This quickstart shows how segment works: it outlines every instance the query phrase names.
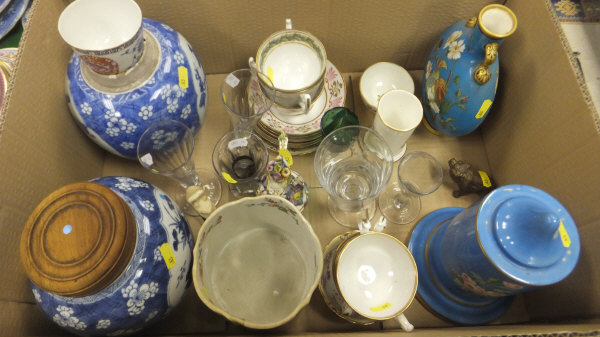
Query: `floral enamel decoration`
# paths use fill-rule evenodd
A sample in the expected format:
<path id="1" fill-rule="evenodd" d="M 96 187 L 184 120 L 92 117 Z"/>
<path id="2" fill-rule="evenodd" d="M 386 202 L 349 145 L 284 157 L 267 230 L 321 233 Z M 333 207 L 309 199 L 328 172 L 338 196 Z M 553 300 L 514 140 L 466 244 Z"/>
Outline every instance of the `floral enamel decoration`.
<path id="1" fill-rule="evenodd" d="M 499 72 L 498 47 L 502 40 L 514 32 L 517 24 L 515 15 L 507 7 L 492 5 L 481 10 L 479 17 L 466 21 L 460 21 L 449 27 L 443 32 L 430 53 L 425 65 L 422 90 L 425 124 L 430 131 L 438 135 L 459 136 L 466 135 L 480 126 L 487 116 L 495 97 Z M 483 13 L 489 13 L 484 18 Z"/>
<path id="2" fill-rule="evenodd" d="M 515 290 L 519 290 L 523 288 L 521 285 L 492 277 L 485 280 L 477 273 L 473 272 L 465 273 L 466 272 L 459 273 L 454 271 L 456 277 L 454 281 L 458 286 L 465 290 L 481 296 L 492 297 L 499 297 L 508 296 L 514 293 Z"/>
<path id="3" fill-rule="evenodd" d="M 448 88 L 448 84 L 451 80 L 454 84 L 459 85 L 461 80 L 460 75 L 453 75 L 454 68 L 465 49 L 465 45 L 464 40 L 459 38 L 463 35 L 463 31 L 454 31 L 441 48 L 445 51 L 446 57 L 451 63 L 450 69 L 446 78 L 440 78 L 440 69 L 448 69 L 448 65 L 445 59 L 437 55 L 434 58 L 433 63 L 431 60 L 427 62 L 425 79 L 426 95 L 429 109 L 433 112 L 433 120 L 439 119 L 440 126 L 445 129 L 447 128 L 453 131 L 457 130 L 454 124 L 455 118 L 446 116 L 451 108 L 455 106 L 462 110 L 466 110 L 466 104 L 469 98 L 462 94 L 460 87 L 455 90 L 454 94 L 447 98 Z"/>

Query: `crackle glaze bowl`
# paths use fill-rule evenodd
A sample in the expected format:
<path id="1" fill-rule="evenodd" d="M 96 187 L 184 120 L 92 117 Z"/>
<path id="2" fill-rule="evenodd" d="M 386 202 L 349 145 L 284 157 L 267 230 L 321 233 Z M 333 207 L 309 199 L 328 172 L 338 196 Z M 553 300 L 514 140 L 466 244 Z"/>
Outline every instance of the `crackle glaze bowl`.
<path id="1" fill-rule="evenodd" d="M 322 273 L 323 263 L 321 245 L 310 224 L 292 203 L 280 197 L 274 196 L 260 196 L 244 198 L 224 205 L 211 214 L 201 227 L 193 253 L 194 260 L 192 271 L 195 288 L 200 299 L 212 310 L 222 315 L 231 321 L 253 329 L 267 329 L 279 326 L 291 320 L 309 301 L 313 292 L 316 288 Z"/>

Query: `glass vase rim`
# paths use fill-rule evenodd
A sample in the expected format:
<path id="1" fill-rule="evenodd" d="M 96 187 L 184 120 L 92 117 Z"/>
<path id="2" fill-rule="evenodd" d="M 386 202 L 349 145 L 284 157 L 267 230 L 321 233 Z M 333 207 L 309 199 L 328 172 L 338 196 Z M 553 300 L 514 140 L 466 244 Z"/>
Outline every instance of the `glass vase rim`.
<path id="1" fill-rule="evenodd" d="M 270 155 L 269 154 L 269 150 L 267 146 L 263 140 L 257 134 L 252 131 L 244 129 L 235 130 L 235 129 L 227 132 L 218 139 L 213 149 L 211 157 L 212 163 L 213 168 L 219 177 L 223 179 L 223 171 L 218 168 L 215 163 L 215 154 L 222 142 L 226 140 L 228 136 L 232 135 L 247 134 L 248 138 L 251 138 L 257 140 L 257 143 L 261 144 L 261 148 L 264 149 L 265 155 L 266 153 L 264 163 L 260 167 L 256 169 L 255 173 L 249 177 L 245 178 L 235 178 L 236 183 L 244 183 L 255 180 L 263 174 L 268 164 Z M 258 175 L 257 172 L 261 172 Z"/>
<path id="2" fill-rule="evenodd" d="M 398 164 L 397 173 L 398 178 L 400 186 L 417 195 L 422 196 L 428 195 L 436 191 L 441 185 L 443 181 L 444 173 L 443 167 L 441 163 L 434 156 L 427 152 L 423 151 L 411 151 L 413 152 L 406 153 L 400 160 Z M 430 162 L 435 164 L 435 169 L 440 173 L 439 178 L 435 183 L 435 187 L 429 190 L 424 193 L 417 191 L 410 187 L 409 181 L 402 177 L 401 170 L 404 164 L 408 162 L 412 158 L 417 158 L 419 157 L 425 157 Z"/>

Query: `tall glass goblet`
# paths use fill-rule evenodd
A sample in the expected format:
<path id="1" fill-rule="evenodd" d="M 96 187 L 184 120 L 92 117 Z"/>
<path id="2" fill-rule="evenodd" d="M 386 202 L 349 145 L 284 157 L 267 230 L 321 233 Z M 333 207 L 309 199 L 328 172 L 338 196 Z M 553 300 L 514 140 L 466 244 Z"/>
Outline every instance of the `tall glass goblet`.
<path id="1" fill-rule="evenodd" d="M 221 199 L 221 185 L 217 176 L 209 170 L 195 168 L 195 164 L 191 158 L 194 148 L 194 132 L 183 123 L 173 120 L 164 120 L 155 123 L 146 129 L 140 138 L 137 148 L 138 159 L 144 167 L 155 173 L 170 177 L 180 183 L 181 188 L 175 198 L 184 212 L 189 215 L 196 216 L 204 216 L 211 212 Z"/>
<path id="2" fill-rule="evenodd" d="M 357 125 L 352 125 L 339 128 L 333 131 L 323 139 L 316 151 L 314 159 L 314 169 L 320 184 L 328 192 L 328 206 L 331 215 L 336 221 L 344 226 L 356 229 L 361 220 L 370 220 L 374 215 L 376 208 L 376 198 L 389 180 L 392 172 L 393 164 L 390 148 L 384 139 L 373 129 Z"/>
<path id="3" fill-rule="evenodd" d="M 270 109 L 274 101 L 276 94 L 272 81 L 265 75 L 257 71 L 252 71 L 248 69 L 239 69 L 227 75 L 220 87 L 220 91 L 221 99 L 229 114 L 233 130 L 240 131 L 252 131 L 265 112 Z"/>
<path id="4" fill-rule="evenodd" d="M 419 213 L 421 208 L 420 196 L 424 196 L 432 193 L 440 187 L 443 179 L 443 169 L 441 164 L 432 156 L 426 152 L 418 151 L 407 153 L 400 161 L 398 167 L 398 181 L 395 181 L 384 189 L 379 198 L 379 207 L 383 215 L 389 222 L 399 224 L 407 224 L 415 220 Z"/>

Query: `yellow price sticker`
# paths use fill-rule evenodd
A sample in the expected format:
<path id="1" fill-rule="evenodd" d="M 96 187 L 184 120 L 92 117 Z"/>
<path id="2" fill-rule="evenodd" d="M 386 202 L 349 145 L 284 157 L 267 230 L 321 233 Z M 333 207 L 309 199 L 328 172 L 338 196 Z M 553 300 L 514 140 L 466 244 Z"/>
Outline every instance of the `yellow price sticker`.
<path id="1" fill-rule="evenodd" d="M 176 262 L 176 260 L 173 252 L 169 244 L 165 243 L 161 245 L 159 249 L 168 269 L 170 269 L 175 266 Z"/>
<path id="2" fill-rule="evenodd" d="M 291 154 L 288 149 L 279 149 L 279 153 L 289 166 L 292 166 L 293 164 L 293 158 Z"/>
<path id="3" fill-rule="evenodd" d="M 381 305 L 369 308 L 371 311 L 376 312 L 384 310 L 389 308 L 393 305 L 389 302 L 386 302 L 382 304 Z"/>
<path id="4" fill-rule="evenodd" d="M 178 68 L 179 82 L 179 86 L 184 89 L 187 89 L 189 85 L 188 76 L 188 70 L 187 68 L 183 66 L 179 66 Z"/>
<path id="5" fill-rule="evenodd" d="M 478 172 L 482 180 L 482 183 L 484 187 L 488 187 L 488 188 L 492 186 L 491 181 L 489 177 L 486 172 L 479 170 Z"/>
<path id="6" fill-rule="evenodd" d="M 267 69 L 267 76 L 272 82 L 273 80 L 273 72 L 274 72 L 272 68 L 269 66 Z"/>
<path id="7" fill-rule="evenodd" d="M 221 172 L 221 174 L 226 181 L 230 183 L 237 183 L 237 181 L 227 173 L 225 172 Z"/>
<path id="8" fill-rule="evenodd" d="M 559 230 L 560 237 L 563 245 L 566 248 L 570 247 L 571 243 L 571 241 L 567 231 L 562 221 L 560 221 Z"/>
<path id="9" fill-rule="evenodd" d="M 487 112 L 492 104 L 492 101 L 488 99 L 483 102 L 483 103 L 475 117 L 476 119 L 480 119 L 484 117 Z"/>

